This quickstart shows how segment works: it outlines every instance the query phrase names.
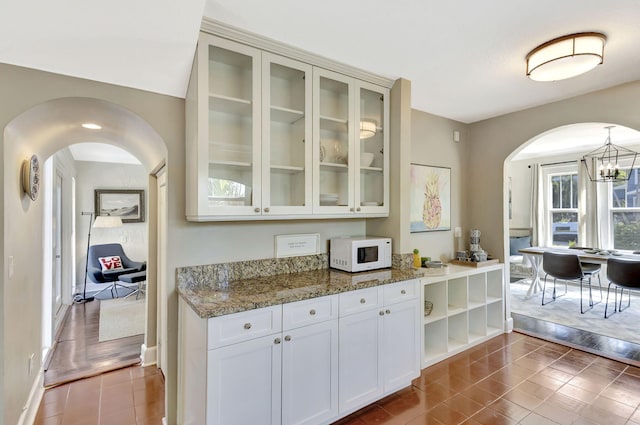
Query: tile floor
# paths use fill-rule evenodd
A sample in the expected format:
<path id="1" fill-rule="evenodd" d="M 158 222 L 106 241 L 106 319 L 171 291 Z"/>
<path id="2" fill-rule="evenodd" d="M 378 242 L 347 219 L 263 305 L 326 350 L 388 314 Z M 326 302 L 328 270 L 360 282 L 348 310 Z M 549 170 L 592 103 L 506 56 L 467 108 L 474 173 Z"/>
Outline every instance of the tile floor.
<path id="1" fill-rule="evenodd" d="M 34 425 L 161 425 L 164 414 L 164 379 L 159 369 L 154 366 L 144 367 L 134 366 L 50 388 L 45 391 Z"/>
<path id="2" fill-rule="evenodd" d="M 521 424 L 526 425 L 573 424 L 640 425 L 640 368 L 554 343 L 514 332 L 504 334 L 423 370 L 412 386 L 391 395 L 337 422 L 341 425 L 385 424 L 389 425 L 448 424 Z M 154 367 L 133 366 L 128 368 L 48 389 L 41 404 L 35 425 L 125 425 L 160 424 L 163 415 L 164 383 L 159 370 Z"/>
<path id="3" fill-rule="evenodd" d="M 421 376 L 410 386 L 335 423 L 341 425 L 390 424 L 396 425 L 439 424 L 521 424 L 526 425 L 573 424 L 640 425 L 640 368 L 611 360 L 588 353 L 514 332 L 505 334 L 423 370 Z"/>

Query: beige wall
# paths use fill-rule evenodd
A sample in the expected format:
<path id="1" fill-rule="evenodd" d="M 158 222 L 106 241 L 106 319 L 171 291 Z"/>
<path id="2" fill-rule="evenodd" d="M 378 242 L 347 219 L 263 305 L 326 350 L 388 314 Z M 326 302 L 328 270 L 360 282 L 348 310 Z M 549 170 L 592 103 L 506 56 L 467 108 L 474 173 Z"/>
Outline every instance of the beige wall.
<path id="1" fill-rule="evenodd" d="M 421 256 L 439 260 L 447 261 L 452 258 L 456 249 L 454 242 L 454 227 L 462 227 L 462 243 L 468 248 L 468 233 L 463 222 L 462 213 L 465 209 L 465 152 L 470 142 L 467 139 L 467 125 L 462 123 L 419 111 L 413 109 L 411 119 L 411 149 L 410 162 L 429 166 L 447 167 L 451 169 L 451 231 L 445 231 L 414 233 L 410 234 L 411 249 L 405 252 L 410 252 L 414 248 L 419 249 Z M 460 132 L 460 142 L 454 142 L 453 136 L 454 130 Z"/>
<path id="2" fill-rule="evenodd" d="M 505 231 L 508 227 L 506 218 L 506 182 L 504 170 L 505 159 L 517 148 L 535 136 L 554 128 L 569 124 L 589 122 L 603 122 L 621 125 L 640 130 L 640 80 L 604 90 L 474 123 L 469 126 L 468 161 L 465 193 L 468 202 L 462 219 L 469 227 L 478 228 L 483 232 L 482 243 L 485 248 L 503 258 L 505 242 Z"/>
<path id="3" fill-rule="evenodd" d="M 166 362 L 167 417 L 169 425 L 175 422 L 177 375 L 177 295 L 175 291 L 175 268 L 181 266 L 274 257 L 274 235 L 298 233 L 321 233 L 321 251 L 326 253 L 326 241 L 333 236 L 365 234 L 365 221 L 360 219 L 344 220 L 302 220 L 292 221 L 216 223 L 192 223 L 185 220 L 185 192 L 184 100 L 126 88 L 8 65 L 0 64 L 0 91 L 5 95 L 0 105 L 0 128 L 4 128 L 17 116 L 35 106 L 49 100 L 73 96 L 102 99 L 124 107 L 147 121 L 166 143 L 168 172 L 168 259 L 164 269 L 167 275 L 168 355 Z M 0 313 L 3 318 L 22 317 L 20 321 L 4 320 L 0 329 L 0 360 L 2 365 L 0 391 L 0 406 L 5 423 L 16 423 L 35 378 L 27 376 L 26 359 L 30 353 L 36 353 L 36 364 L 40 364 L 41 334 L 41 302 L 29 303 L 14 303 L 15 299 L 42 300 L 42 270 L 29 265 L 42 264 L 42 203 L 27 201 L 21 194 L 18 182 L 18 165 L 25 156 L 37 153 L 43 162 L 52 150 L 45 146 L 42 151 L 35 150 L 29 140 L 21 140 L 4 134 L 0 148 L 3 155 L 4 173 L 0 173 L 2 196 L 6 205 L 0 212 L 0 218 L 4 218 L 2 253 L 0 263 L 4 284 L 0 290 Z M 16 275 L 8 283 L 5 263 L 8 256 L 13 256 L 16 261 Z M 145 145 L 143 141 L 127 150 L 141 149 L 144 153 Z"/>

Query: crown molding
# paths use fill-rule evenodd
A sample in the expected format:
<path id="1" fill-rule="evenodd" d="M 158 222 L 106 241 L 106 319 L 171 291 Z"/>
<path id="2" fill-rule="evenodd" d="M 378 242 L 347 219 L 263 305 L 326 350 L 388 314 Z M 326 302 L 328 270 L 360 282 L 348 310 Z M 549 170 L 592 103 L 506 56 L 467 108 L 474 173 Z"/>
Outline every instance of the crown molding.
<path id="1" fill-rule="evenodd" d="M 330 70 L 381 86 L 388 88 L 393 86 L 394 80 L 348 65 L 330 59 L 319 55 L 314 54 L 257 34 L 240 29 L 218 21 L 204 17 L 201 24 L 201 31 L 206 33 L 238 42 L 266 51 Z"/>

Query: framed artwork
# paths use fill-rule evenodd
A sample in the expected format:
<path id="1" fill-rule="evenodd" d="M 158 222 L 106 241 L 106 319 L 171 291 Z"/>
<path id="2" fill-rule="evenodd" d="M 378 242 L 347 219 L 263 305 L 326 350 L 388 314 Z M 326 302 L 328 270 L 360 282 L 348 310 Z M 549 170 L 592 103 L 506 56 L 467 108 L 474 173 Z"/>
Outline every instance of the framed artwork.
<path id="1" fill-rule="evenodd" d="M 410 170 L 410 233 L 437 231 L 444 231 L 451 230 L 451 168 L 412 164 Z"/>
<path id="2" fill-rule="evenodd" d="M 123 223 L 145 222 L 145 195 L 144 190 L 112 189 L 95 189 L 95 212 L 96 216 L 119 216 Z"/>

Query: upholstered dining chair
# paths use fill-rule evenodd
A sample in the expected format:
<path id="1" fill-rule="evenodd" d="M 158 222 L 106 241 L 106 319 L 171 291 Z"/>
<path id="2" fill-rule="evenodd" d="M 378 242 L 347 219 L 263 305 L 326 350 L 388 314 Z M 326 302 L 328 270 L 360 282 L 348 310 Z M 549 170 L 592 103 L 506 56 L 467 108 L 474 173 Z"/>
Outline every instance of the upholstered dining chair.
<path id="1" fill-rule="evenodd" d="M 616 313 L 623 311 L 622 305 L 624 288 L 628 290 L 629 296 L 627 305 L 624 309 L 630 307 L 630 296 L 631 290 L 640 290 L 640 261 L 617 258 L 609 258 L 607 261 L 607 276 L 609 283 L 607 290 L 607 294 L 604 317 L 607 318 Z M 614 313 L 607 315 L 610 288 L 614 285 Z M 618 305 L 617 298 L 617 289 L 620 288 L 620 300 Z"/>
<path id="2" fill-rule="evenodd" d="M 89 278 L 94 282 L 99 284 L 104 283 L 109 285 L 99 291 L 96 295 L 110 289 L 113 298 L 117 298 L 117 285 L 127 289 L 132 289 L 119 283 L 119 277 L 126 274 L 135 273 L 146 270 L 146 262 L 140 262 L 131 260 L 124 252 L 122 245 L 117 243 L 94 245 L 89 247 L 87 273 Z"/>
<path id="3" fill-rule="evenodd" d="M 542 298 L 542 305 L 548 304 L 556 299 L 556 279 L 565 280 L 565 295 L 567 291 L 567 280 L 579 281 L 580 285 L 580 311 L 582 315 L 586 311 L 583 306 L 583 284 L 586 279 L 588 284 L 589 296 L 588 304 L 591 309 L 594 306 L 591 283 L 592 277 L 597 274 L 600 290 L 600 297 L 602 302 L 602 290 L 599 272 L 601 269 L 599 265 L 583 264 L 576 254 L 566 253 L 544 252 L 542 265 L 545 273 Z M 553 277 L 554 284 L 552 296 L 552 300 L 545 303 L 545 295 L 547 276 Z"/>

